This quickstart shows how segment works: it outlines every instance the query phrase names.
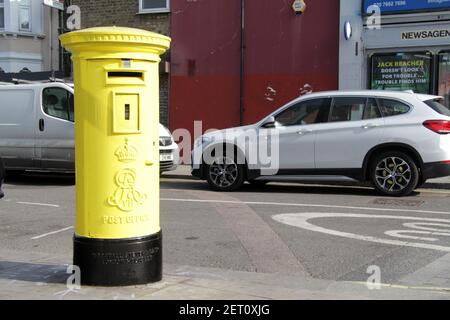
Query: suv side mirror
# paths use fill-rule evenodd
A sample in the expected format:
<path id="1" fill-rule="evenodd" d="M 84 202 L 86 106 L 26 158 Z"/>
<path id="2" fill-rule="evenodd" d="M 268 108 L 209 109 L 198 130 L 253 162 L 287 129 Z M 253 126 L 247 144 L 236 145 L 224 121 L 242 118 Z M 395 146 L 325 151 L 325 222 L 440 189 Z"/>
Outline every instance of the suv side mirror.
<path id="1" fill-rule="evenodd" d="M 261 126 L 263 128 L 269 129 L 270 128 L 275 128 L 276 126 L 276 122 L 275 117 L 271 116 L 264 120 L 264 121 Z"/>

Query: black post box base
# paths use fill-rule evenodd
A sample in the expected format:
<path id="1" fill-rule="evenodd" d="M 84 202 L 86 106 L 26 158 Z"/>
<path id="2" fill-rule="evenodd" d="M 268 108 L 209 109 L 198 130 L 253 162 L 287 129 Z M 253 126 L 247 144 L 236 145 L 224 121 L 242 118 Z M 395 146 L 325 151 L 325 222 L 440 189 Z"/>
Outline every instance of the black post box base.
<path id="1" fill-rule="evenodd" d="M 162 280 L 162 233 L 160 232 L 154 235 L 140 238 L 111 240 L 107 239 L 94 239 L 74 236 L 74 265 L 79 267 L 81 272 L 81 284 L 95 286 L 125 286 L 146 284 Z"/>

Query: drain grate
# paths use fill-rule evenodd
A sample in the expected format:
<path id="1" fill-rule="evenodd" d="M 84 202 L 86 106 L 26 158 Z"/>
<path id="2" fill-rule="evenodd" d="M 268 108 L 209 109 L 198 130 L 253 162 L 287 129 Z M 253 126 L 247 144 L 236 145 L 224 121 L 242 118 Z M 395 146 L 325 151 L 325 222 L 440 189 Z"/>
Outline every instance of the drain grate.
<path id="1" fill-rule="evenodd" d="M 399 206 L 414 207 L 418 207 L 424 204 L 426 202 L 424 201 L 418 200 L 390 199 L 382 198 L 378 198 L 370 202 L 371 204 L 380 205 Z"/>

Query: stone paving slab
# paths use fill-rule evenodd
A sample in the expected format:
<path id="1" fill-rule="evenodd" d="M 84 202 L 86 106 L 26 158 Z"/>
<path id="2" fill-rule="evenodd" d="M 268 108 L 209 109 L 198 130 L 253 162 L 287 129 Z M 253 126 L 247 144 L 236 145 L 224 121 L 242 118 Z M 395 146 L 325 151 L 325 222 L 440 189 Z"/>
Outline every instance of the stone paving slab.
<path id="1" fill-rule="evenodd" d="M 450 299 L 450 291 L 442 290 L 430 290 L 412 289 L 405 287 L 384 287 L 380 290 L 369 290 L 363 283 L 345 282 L 312 279 L 307 277 L 232 271 L 228 270 L 172 265 L 166 265 L 163 280 L 157 283 L 139 286 L 119 287 L 90 287 L 84 286 L 79 290 L 68 290 L 66 283 L 69 276 L 66 272 L 68 266 L 49 262 L 48 256 L 42 261 L 23 262 L 7 261 L 4 252 L 0 252 L 0 299 L 11 300 L 142 300 L 272 300 L 336 300 L 347 299 L 351 300 L 372 299 Z"/>
<path id="2" fill-rule="evenodd" d="M 434 261 L 426 266 L 407 276 L 403 277 L 400 281 L 401 284 L 412 286 L 419 286 L 417 285 L 425 286 L 441 288 L 450 288 L 450 254 L 447 254 L 442 257 Z"/>

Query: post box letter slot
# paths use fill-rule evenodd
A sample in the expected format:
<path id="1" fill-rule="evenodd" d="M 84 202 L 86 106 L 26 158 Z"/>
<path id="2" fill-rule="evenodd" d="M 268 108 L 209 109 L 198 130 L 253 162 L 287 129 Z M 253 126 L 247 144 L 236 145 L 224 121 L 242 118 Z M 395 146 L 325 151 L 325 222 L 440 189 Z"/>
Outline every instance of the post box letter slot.
<path id="1" fill-rule="evenodd" d="M 108 78 L 139 78 L 137 79 L 143 80 L 143 73 L 141 72 L 131 72 L 129 71 L 125 72 L 115 71 L 113 72 L 108 72 Z"/>
<path id="2" fill-rule="evenodd" d="M 125 107 L 125 120 L 130 120 L 130 104 L 126 104 Z"/>

